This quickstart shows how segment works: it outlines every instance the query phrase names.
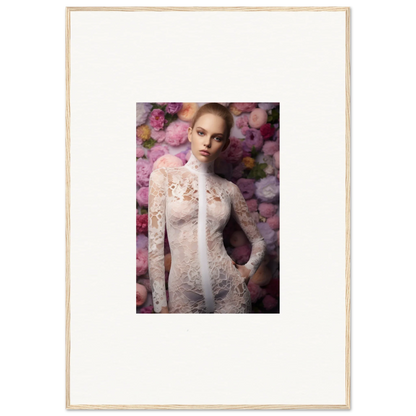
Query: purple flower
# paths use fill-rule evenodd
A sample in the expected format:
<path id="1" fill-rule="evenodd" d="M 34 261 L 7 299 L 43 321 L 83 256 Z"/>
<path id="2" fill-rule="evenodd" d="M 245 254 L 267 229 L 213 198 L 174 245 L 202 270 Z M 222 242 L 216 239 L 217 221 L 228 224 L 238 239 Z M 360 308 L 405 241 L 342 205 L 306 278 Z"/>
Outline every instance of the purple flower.
<path id="1" fill-rule="evenodd" d="M 136 249 L 144 249 L 148 247 L 148 238 L 146 235 L 142 234 L 138 234 L 136 238 Z"/>
<path id="2" fill-rule="evenodd" d="M 176 154 L 175 155 L 175 156 L 181 159 L 184 165 L 185 163 L 186 165 L 187 159 L 186 161 L 186 156 L 184 152 L 180 152 Z"/>
<path id="3" fill-rule="evenodd" d="M 263 145 L 263 138 L 260 131 L 257 129 L 248 128 L 245 134 L 245 139 L 243 143 L 243 150 L 244 150 L 250 153 L 253 146 L 255 147 L 257 151 L 260 151 Z"/>
<path id="4" fill-rule="evenodd" d="M 271 109 L 275 108 L 278 103 L 260 103 L 259 102 L 258 107 L 267 111 L 267 110 L 271 110 Z"/>
<path id="5" fill-rule="evenodd" d="M 256 187 L 255 193 L 257 198 L 263 202 L 268 202 L 273 203 L 278 201 L 280 188 L 278 179 L 272 175 L 261 179 L 255 183 L 255 189 Z"/>
<path id="6" fill-rule="evenodd" d="M 147 118 L 151 110 L 152 106 L 151 104 L 147 103 L 136 103 L 136 127 L 146 123 Z"/>
<path id="7" fill-rule="evenodd" d="M 178 112 L 182 109 L 183 104 L 181 103 L 169 103 L 166 107 L 166 112 L 170 114 L 174 114 Z"/>
<path id="8" fill-rule="evenodd" d="M 136 162 L 136 182 L 138 186 L 143 187 L 148 187 L 149 185 L 149 178 L 152 171 L 153 163 L 150 161 L 146 159 L 138 159 Z"/>
<path id="9" fill-rule="evenodd" d="M 159 157 L 169 153 L 169 147 L 166 145 L 155 145 L 155 146 L 148 150 L 147 157 L 153 164 Z"/>
<path id="10" fill-rule="evenodd" d="M 250 179 L 240 178 L 236 183 L 236 184 L 239 188 L 243 196 L 246 200 L 251 198 L 254 194 L 255 189 L 254 188 L 254 184 L 255 180 L 254 179 Z"/>
<path id="11" fill-rule="evenodd" d="M 259 231 L 263 237 L 267 245 L 272 244 L 274 245 L 277 241 L 277 236 L 275 231 L 265 222 L 260 222 L 256 225 Z"/>

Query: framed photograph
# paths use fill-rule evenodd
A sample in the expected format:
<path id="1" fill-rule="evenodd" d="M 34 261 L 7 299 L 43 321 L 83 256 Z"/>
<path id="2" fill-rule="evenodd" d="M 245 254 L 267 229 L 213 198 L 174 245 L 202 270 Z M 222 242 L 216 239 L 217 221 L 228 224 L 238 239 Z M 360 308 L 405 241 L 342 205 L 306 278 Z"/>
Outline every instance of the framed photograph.
<path id="1" fill-rule="evenodd" d="M 66 13 L 66 409 L 350 409 L 350 9 L 345 7 L 67 7 Z"/>

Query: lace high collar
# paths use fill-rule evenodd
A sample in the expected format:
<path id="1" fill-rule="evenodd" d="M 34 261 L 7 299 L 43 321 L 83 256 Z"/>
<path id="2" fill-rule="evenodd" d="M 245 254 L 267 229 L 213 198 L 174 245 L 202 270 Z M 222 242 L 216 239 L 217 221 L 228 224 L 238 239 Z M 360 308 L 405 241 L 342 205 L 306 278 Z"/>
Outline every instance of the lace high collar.
<path id="1" fill-rule="evenodd" d="M 185 165 L 188 168 L 197 173 L 212 174 L 214 174 L 214 164 L 215 160 L 207 162 L 202 162 L 198 159 L 196 157 L 191 150 L 191 155 L 189 159 Z"/>

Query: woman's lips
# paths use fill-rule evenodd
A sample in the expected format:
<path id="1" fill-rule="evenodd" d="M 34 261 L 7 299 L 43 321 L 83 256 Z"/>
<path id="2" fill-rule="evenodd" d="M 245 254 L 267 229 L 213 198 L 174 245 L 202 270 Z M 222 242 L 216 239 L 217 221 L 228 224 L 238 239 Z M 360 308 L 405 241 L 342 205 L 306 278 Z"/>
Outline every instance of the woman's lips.
<path id="1" fill-rule="evenodd" d="M 208 156 L 210 153 L 204 150 L 200 150 L 200 152 L 203 156 L 204 155 Z"/>

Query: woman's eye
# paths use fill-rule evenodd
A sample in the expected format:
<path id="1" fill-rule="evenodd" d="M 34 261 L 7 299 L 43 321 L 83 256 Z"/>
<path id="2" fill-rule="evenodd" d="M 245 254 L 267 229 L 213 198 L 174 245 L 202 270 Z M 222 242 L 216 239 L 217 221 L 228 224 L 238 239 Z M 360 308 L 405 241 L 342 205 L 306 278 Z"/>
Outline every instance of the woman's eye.
<path id="1" fill-rule="evenodd" d="M 222 141 L 222 137 L 217 137 L 215 138 L 219 140 L 217 141 Z"/>
<path id="2" fill-rule="evenodd" d="M 198 136 L 200 132 L 202 134 L 204 133 L 202 131 L 198 131 Z"/>

